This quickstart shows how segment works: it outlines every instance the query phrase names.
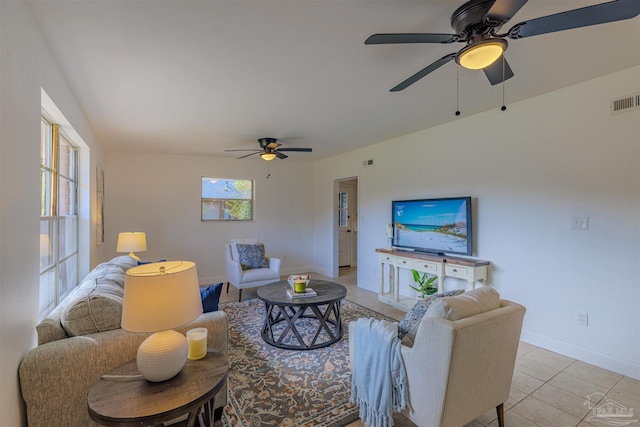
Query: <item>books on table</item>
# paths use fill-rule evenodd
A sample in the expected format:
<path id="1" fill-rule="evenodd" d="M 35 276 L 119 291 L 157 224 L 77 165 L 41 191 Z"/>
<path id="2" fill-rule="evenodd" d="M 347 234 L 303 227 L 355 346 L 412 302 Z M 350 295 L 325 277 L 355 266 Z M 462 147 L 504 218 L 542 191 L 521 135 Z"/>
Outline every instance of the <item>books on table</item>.
<path id="1" fill-rule="evenodd" d="M 294 289 L 287 289 L 287 295 L 291 298 L 310 297 L 317 296 L 317 293 L 311 288 L 306 288 L 306 291 L 303 293 L 298 293 L 293 290 Z"/>

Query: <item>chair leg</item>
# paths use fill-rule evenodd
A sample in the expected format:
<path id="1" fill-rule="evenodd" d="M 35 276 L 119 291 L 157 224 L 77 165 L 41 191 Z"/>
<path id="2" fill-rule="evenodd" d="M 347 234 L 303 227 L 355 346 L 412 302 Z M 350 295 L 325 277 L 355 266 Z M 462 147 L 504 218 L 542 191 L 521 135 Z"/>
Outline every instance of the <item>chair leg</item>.
<path id="1" fill-rule="evenodd" d="M 241 302 L 242 294 L 242 289 L 239 289 L 239 297 L 238 302 Z"/>
<path id="2" fill-rule="evenodd" d="M 498 422 L 498 426 L 500 427 L 504 427 L 504 404 L 501 404 L 496 407 Z"/>
<path id="3" fill-rule="evenodd" d="M 229 292 L 229 288 L 230 282 L 227 282 L 226 291 L 227 294 Z"/>

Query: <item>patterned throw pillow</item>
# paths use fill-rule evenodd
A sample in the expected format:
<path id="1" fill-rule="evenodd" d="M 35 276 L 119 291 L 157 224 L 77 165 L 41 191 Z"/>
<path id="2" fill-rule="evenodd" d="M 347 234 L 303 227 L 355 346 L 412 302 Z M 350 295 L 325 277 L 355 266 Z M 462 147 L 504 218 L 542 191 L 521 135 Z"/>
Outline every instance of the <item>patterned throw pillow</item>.
<path id="1" fill-rule="evenodd" d="M 239 257 L 239 262 L 243 270 L 262 268 L 267 268 L 268 266 L 265 259 L 265 252 L 264 245 L 260 243 L 261 244 L 237 244 L 237 246 Z"/>
<path id="2" fill-rule="evenodd" d="M 404 344 L 413 344 L 413 339 L 415 336 L 416 329 L 432 302 L 438 298 L 458 295 L 464 292 L 464 289 L 459 289 L 429 296 L 422 300 L 418 301 L 410 311 L 406 314 L 403 317 L 399 323 L 398 330 L 398 338 L 402 339 Z"/>

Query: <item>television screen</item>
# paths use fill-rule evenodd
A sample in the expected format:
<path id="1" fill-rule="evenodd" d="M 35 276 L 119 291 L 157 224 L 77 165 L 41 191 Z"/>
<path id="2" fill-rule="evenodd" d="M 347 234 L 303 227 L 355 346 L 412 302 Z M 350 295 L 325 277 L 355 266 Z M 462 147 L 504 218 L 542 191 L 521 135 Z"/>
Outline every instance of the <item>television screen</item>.
<path id="1" fill-rule="evenodd" d="M 434 253 L 442 255 L 447 254 L 472 255 L 472 222 L 471 197 L 428 199 L 396 201 L 392 201 L 393 246 L 400 249 L 407 249 Z"/>

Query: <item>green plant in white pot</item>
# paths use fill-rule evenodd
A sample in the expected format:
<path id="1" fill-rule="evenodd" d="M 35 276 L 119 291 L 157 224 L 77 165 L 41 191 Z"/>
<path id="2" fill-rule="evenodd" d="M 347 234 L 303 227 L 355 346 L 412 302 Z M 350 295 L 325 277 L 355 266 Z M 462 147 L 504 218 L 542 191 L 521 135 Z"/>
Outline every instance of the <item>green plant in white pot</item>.
<path id="1" fill-rule="evenodd" d="M 420 298 L 424 298 L 427 296 L 437 293 L 438 288 L 431 285 L 437 280 L 437 276 L 433 275 L 430 278 L 428 273 L 423 273 L 422 275 L 416 270 L 412 270 L 413 278 L 414 282 L 418 285 L 417 287 L 410 285 L 410 289 L 411 288 L 418 292 Z"/>

